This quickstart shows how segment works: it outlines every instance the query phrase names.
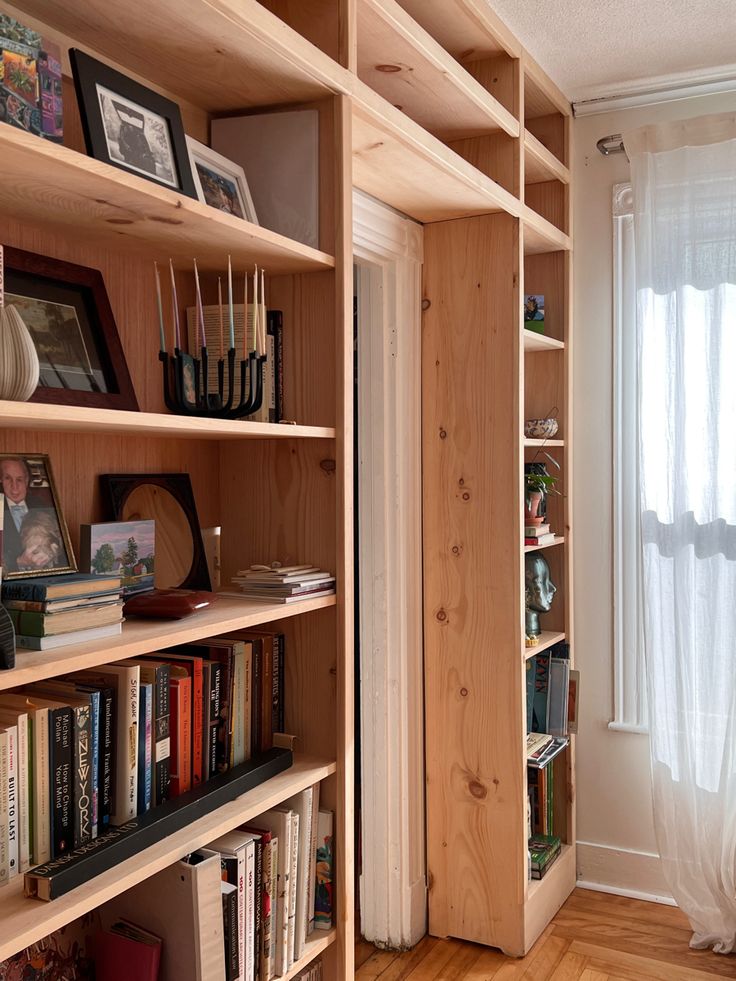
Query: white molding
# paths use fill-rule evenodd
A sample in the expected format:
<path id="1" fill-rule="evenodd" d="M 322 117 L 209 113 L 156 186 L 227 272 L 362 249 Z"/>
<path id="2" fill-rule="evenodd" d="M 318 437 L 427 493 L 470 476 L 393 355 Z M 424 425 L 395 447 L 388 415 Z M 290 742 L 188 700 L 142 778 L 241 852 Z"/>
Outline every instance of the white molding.
<path id="1" fill-rule="evenodd" d="M 660 860 L 657 854 L 578 840 L 576 857 L 577 863 L 577 886 L 670 905 L 676 905 L 664 877 Z"/>
<path id="2" fill-rule="evenodd" d="M 593 87 L 584 98 L 573 102 L 573 114 L 578 117 L 659 104 L 672 101 L 736 91 L 736 64 L 709 70 L 701 70 L 602 86 Z"/>
<path id="3" fill-rule="evenodd" d="M 421 490 L 421 285 L 422 227 L 359 192 L 354 192 L 354 247 L 358 309 L 358 472 L 359 554 L 362 873 L 360 879 L 361 930 L 366 939 L 382 947 L 403 948 L 415 945 L 426 932 L 427 899 L 425 844 L 422 625 Z"/>

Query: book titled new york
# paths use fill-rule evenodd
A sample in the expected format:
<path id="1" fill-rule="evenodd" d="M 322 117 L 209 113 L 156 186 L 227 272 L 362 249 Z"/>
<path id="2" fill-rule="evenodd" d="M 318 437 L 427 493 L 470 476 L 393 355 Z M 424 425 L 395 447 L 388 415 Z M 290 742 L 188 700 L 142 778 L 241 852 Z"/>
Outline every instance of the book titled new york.
<path id="1" fill-rule="evenodd" d="M 151 810 L 145 814 L 132 819 L 102 835 L 84 847 L 31 870 L 24 877 L 25 895 L 48 901 L 55 899 L 182 829 L 292 766 L 293 758 L 291 750 L 274 748 L 256 760 L 249 761 Z"/>

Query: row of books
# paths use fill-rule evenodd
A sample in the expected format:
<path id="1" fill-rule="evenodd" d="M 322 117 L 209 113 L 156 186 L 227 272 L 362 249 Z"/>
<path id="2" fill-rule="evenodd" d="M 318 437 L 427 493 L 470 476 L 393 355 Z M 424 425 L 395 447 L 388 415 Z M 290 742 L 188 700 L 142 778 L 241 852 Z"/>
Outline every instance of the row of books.
<path id="1" fill-rule="evenodd" d="M 261 815 L 251 823 L 212 842 L 208 847 L 220 855 L 222 875 L 222 896 L 226 981 L 269 981 L 286 973 L 303 954 L 307 939 L 315 929 L 329 929 L 332 924 L 332 812 L 319 809 L 319 785 L 315 785 Z"/>
<path id="2" fill-rule="evenodd" d="M 239 589 L 242 594 L 250 598 L 269 601 L 275 603 L 287 603 L 334 594 L 336 581 L 333 575 L 314 566 L 302 565 L 298 566 L 271 568 L 264 566 L 253 566 L 246 570 L 239 571 L 231 580 Z"/>
<path id="3" fill-rule="evenodd" d="M 245 631 L 39 682 L 11 693 L 0 693 L 0 885 L 18 874 L 84 847 L 112 827 L 119 826 L 272 748 L 274 733 L 284 730 L 284 636 L 266 631 Z"/>
<path id="4" fill-rule="evenodd" d="M 525 541 L 525 545 L 530 546 L 539 546 L 553 544 L 556 538 L 556 534 L 552 532 L 548 523 L 532 526 L 526 526 L 524 530 Z"/>
<path id="5" fill-rule="evenodd" d="M 102 576 L 81 573 L 63 577 L 35 577 L 5 582 L 2 586 L 2 603 L 8 612 L 15 630 L 17 646 L 37 650 L 48 650 L 71 644 L 106 638 L 121 633 L 123 618 L 122 578 L 117 574 Z"/>
<path id="6" fill-rule="evenodd" d="M 550 835 L 534 834 L 529 841 L 529 878 L 533 880 L 541 880 L 561 853 L 561 840 L 558 836 Z"/>
<path id="7" fill-rule="evenodd" d="M 561 642 L 526 660 L 526 710 L 528 731 L 547 733 L 554 736 L 564 736 L 577 731 L 577 718 L 579 691 L 579 672 L 570 668 L 569 644 Z"/>

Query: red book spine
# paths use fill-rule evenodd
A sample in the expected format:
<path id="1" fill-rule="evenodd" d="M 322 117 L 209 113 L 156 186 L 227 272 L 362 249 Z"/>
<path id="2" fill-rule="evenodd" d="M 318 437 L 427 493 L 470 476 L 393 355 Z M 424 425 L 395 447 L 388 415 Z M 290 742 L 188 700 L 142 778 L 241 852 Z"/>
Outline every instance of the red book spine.
<path id="1" fill-rule="evenodd" d="M 172 678 L 170 687 L 171 697 L 171 796 L 177 796 L 191 789 L 192 757 L 191 732 L 191 678 Z"/>
<path id="2" fill-rule="evenodd" d="M 191 701 L 192 707 L 192 775 L 193 785 L 197 785 L 205 779 L 203 753 L 203 727 L 205 723 L 203 716 L 203 681 L 202 662 L 192 662 L 192 697 Z"/>

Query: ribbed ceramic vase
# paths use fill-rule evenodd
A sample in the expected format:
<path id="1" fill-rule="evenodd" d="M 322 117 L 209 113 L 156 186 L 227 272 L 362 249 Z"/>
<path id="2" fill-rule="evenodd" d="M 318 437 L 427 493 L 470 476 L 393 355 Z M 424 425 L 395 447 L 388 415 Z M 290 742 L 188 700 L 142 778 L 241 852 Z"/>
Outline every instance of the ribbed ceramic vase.
<path id="1" fill-rule="evenodd" d="M 0 307 L 0 399 L 12 401 L 27 401 L 38 387 L 40 371 L 39 361 L 32 337 L 19 312 L 13 305 Z"/>

